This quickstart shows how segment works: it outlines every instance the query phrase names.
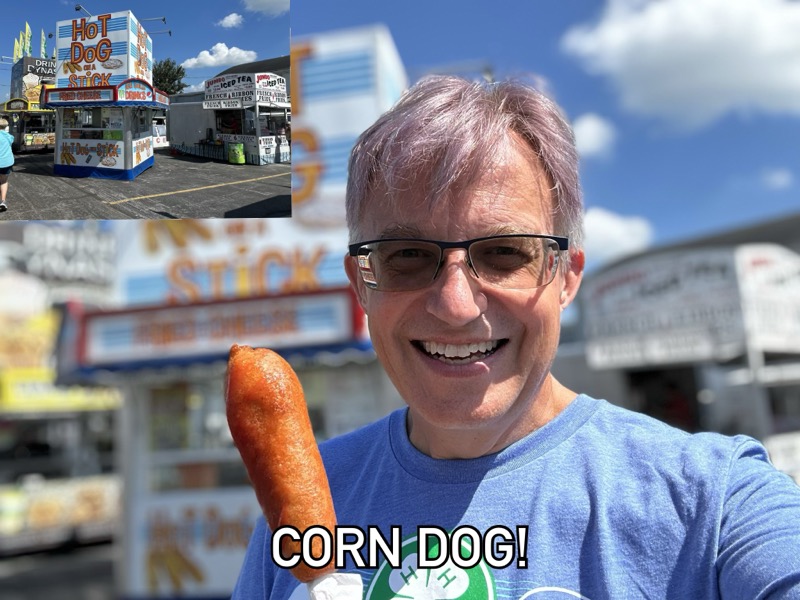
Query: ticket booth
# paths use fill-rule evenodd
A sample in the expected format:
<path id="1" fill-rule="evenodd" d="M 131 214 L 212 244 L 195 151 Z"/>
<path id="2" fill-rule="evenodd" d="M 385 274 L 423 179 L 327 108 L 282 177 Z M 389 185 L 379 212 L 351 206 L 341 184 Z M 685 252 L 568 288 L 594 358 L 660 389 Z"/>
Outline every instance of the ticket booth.
<path id="1" fill-rule="evenodd" d="M 54 160 L 54 173 L 61 176 L 133 179 L 154 164 L 152 120 L 154 113 L 168 109 L 169 98 L 152 87 L 152 40 L 129 10 L 58 22 L 56 87 L 45 91 L 43 105 L 56 111 L 56 144 Z"/>

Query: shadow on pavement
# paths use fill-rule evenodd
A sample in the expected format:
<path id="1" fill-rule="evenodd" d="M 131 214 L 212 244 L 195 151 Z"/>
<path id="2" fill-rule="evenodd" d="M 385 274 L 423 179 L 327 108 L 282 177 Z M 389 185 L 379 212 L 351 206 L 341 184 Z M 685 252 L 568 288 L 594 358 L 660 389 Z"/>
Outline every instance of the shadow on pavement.
<path id="1" fill-rule="evenodd" d="M 224 218 L 262 218 L 267 217 L 272 218 L 291 217 L 291 195 L 284 194 L 275 196 L 247 205 L 224 212 Z"/>

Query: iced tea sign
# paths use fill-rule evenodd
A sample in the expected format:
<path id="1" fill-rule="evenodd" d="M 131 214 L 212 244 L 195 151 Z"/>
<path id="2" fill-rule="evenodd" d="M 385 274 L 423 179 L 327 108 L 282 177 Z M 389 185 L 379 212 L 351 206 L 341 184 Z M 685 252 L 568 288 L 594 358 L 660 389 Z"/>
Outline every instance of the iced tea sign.
<path id="1" fill-rule="evenodd" d="M 225 106 L 214 104 L 226 101 L 230 102 L 237 100 L 243 103 L 287 102 L 286 79 L 272 73 L 244 73 L 242 74 L 233 74 L 221 75 L 206 81 L 204 108 L 226 108 Z"/>
<path id="2" fill-rule="evenodd" d="M 57 22 L 57 87 L 90 87 L 115 86 L 130 78 L 141 79 L 152 85 L 152 40 L 130 11 L 123 11 Z"/>

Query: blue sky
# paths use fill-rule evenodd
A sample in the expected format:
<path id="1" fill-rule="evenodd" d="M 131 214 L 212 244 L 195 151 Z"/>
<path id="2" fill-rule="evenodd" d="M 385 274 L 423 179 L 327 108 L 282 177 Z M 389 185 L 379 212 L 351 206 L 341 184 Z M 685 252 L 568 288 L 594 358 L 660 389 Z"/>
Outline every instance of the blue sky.
<path id="1" fill-rule="evenodd" d="M 659 245 L 779 217 L 800 209 L 800 2 L 781 0 L 503 0 L 488 2 L 448 0 L 407 0 L 402 2 L 295 0 L 292 6 L 292 36 L 383 22 L 389 27 L 411 81 L 430 71 L 474 74 L 487 64 L 496 78 L 511 76 L 537 79 L 564 108 L 575 129 L 582 160 L 582 175 L 587 213 L 587 252 L 595 264 L 613 259 L 618 253 Z"/>
<path id="2" fill-rule="evenodd" d="M 42 29 L 47 34 L 55 31 L 56 22 L 88 15 L 74 9 L 80 3 L 91 15 L 129 10 L 140 19 L 153 40 L 153 52 L 155 60 L 171 58 L 186 68 L 187 76 L 184 82 L 199 89 L 204 80 L 235 64 L 285 55 L 289 54 L 289 0 L 220 0 L 215 2 L 183 0 L 89 0 L 82 2 L 67 0 L 32 0 L 25 2 L 4 2 L 0 28 L 0 55 L 13 57 L 14 40 L 25 27 L 26 20 L 32 29 L 32 56 L 40 57 L 40 38 Z M 0 67 L 0 98 L 6 101 L 9 88 L 11 63 L 10 57 Z M 48 53 L 52 53 L 56 37 L 48 40 Z M 157 20 L 144 22 L 144 19 L 166 17 L 166 24 Z M 157 33 L 169 30 L 173 34 Z"/>

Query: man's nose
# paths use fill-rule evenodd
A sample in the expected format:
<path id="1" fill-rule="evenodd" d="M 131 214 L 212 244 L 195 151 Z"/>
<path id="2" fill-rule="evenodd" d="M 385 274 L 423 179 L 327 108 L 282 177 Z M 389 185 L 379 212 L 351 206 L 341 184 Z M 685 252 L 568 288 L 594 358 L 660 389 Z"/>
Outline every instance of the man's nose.
<path id="1" fill-rule="evenodd" d="M 481 285 L 469 265 L 464 251 L 448 252 L 444 259 L 436 278 L 429 288 L 427 307 L 428 311 L 442 321 L 452 326 L 457 327 L 465 325 L 479 317 L 487 309 L 487 300 L 481 289 Z"/>

